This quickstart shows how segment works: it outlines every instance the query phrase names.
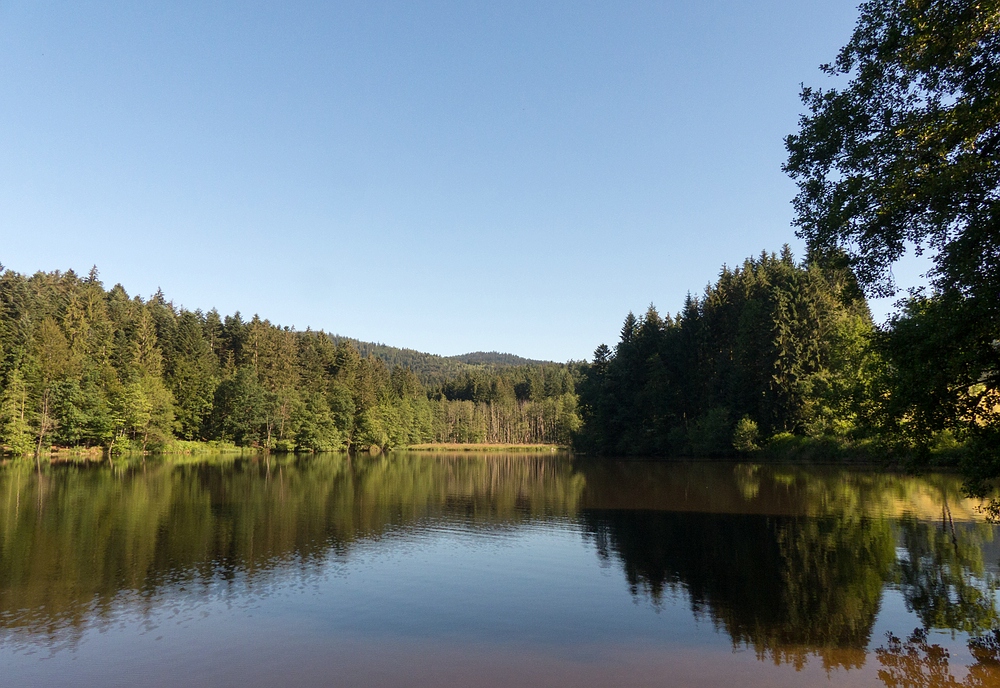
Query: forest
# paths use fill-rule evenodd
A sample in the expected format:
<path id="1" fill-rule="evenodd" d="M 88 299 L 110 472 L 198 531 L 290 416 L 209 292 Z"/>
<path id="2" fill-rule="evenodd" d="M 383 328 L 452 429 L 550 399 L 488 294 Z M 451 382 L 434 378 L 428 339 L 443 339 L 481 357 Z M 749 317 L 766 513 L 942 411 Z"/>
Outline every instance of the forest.
<path id="1" fill-rule="evenodd" d="M 70 271 L 22 275 L 7 269 L 0 277 L 0 440 L 7 453 L 44 455 L 53 449 L 81 448 L 113 454 L 190 449 L 194 443 L 284 451 L 365 451 L 430 443 L 559 444 L 595 455 L 732 456 L 759 452 L 805 458 L 845 457 L 955 460 L 988 455 L 996 423 L 996 389 L 979 377 L 957 381 L 946 353 L 960 338 L 942 327 L 936 299 L 912 299 L 888 325 L 874 324 L 861 285 L 843 252 L 797 262 L 787 246 L 778 254 L 764 252 L 734 268 L 725 267 L 701 296 L 688 295 L 679 314 L 662 316 L 651 304 L 643 315 L 628 314 L 615 347 L 598 346 L 591 362 L 547 363 L 497 353 L 444 357 L 274 325 L 267 320 L 178 308 L 159 292 L 147 300 L 129 295 L 121 285 L 105 290 L 95 269 L 85 278 Z"/>
<path id="2" fill-rule="evenodd" d="M 600 454 L 716 456 L 749 455 L 760 451 L 785 457 L 891 459 L 912 463 L 965 461 L 970 468 L 987 467 L 995 445 L 1000 397 L 987 372 L 968 364 L 967 336 L 945 326 L 942 298 L 911 298 L 899 313 L 883 326 L 875 326 L 858 280 L 842 254 L 797 263 L 787 247 L 779 254 L 763 253 L 735 268 L 723 268 L 717 280 L 699 297 L 689 295 L 680 313 L 662 317 L 652 305 L 641 317 L 628 313 L 615 348 L 599 345 L 579 387 L 583 425 L 576 442 L 582 450 Z"/>
<path id="3" fill-rule="evenodd" d="M 374 356 L 387 364 L 390 368 L 398 366 L 413 371 L 424 385 L 438 386 L 472 370 L 477 366 L 497 366 L 502 367 L 543 365 L 550 362 L 529 359 L 507 353 L 479 351 L 455 356 L 443 356 L 422 352 L 416 350 L 363 341 L 338 335 L 330 335 L 331 340 L 336 344 L 347 343 L 354 347 L 362 357 Z"/>
<path id="4" fill-rule="evenodd" d="M 736 268 L 723 268 L 717 281 L 699 297 L 688 296 L 680 314 L 661 316 L 652 305 L 641 317 L 628 313 L 615 348 L 599 345 L 579 387 L 583 425 L 576 442 L 580 449 L 598 454 L 688 456 L 768 455 L 784 458 L 887 460 L 912 466 L 961 463 L 974 481 L 991 477 L 995 470 L 1000 426 L 1000 398 L 993 371 L 975 366 L 967 323 L 958 322 L 941 297 L 912 297 L 887 324 L 876 326 L 854 273 L 841 257 L 796 263 L 787 247 L 779 255 L 764 253 Z"/>
<path id="5" fill-rule="evenodd" d="M 7 269 L 0 277 L 0 441 L 8 453 L 41 455 L 54 448 L 90 448 L 112 453 L 177 449 L 194 442 L 285 451 L 328 451 L 385 449 L 428 442 L 545 443 L 568 444 L 579 425 L 575 384 L 578 366 L 484 357 L 497 363 L 472 363 L 414 353 L 395 366 L 378 356 L 380 348 L 398 356 L 402 350 L 375 345 L 363 356 L 354 342 L 315 331 L 297 331 L 260 319 L 178 308 L 159 292 L 147 300 L 130 296 L 120 284 L 106 291 L 95 268 L 83 279 L 72 271 L 23 275 Z"/>
<path id="6" fill-rule="evenodd" d="M 120 284 L 106 291 L 95 269 L 84 279 L 71 271 L 24 275 L 6 269 L 0 276 L 0 442 L 7 453 L 40 455 L 52 447 L 98 448 L 106 452 L 159 450 L 194 441 L 284 451 L 384 449 L 430 442 L 573 444 L 578 451 L 603 455 L 717 456 L 766 452 L 787 456 L 895 458 L 920 464 L 935 459 L 963 462 L 973 485 L 1000 475 L 1000 187 L 998 99 L 1000 92 L 1000 7 L 997 3 L 868 1 L 861 6 L 857 27 L 834 61 L 821 67 L 834 87 L 802 86 L 799 130 L 784 139 L 788 157 L 783 169 L 797 185 L 793 221 L 806 253 L 798 262 L 787 247 L 724 269 L 702 295 L 689 295 L 679 313 L 662 315 L 651 305 L 643 315 L 628 314 L 615 347 L 598 346 L 590 363 L 545 363 L 494 352 L 443 357 L 306 330 L 301 332 L 260 319 L 178 308 L 159 292 L 147 300 L 128 295 Z M 896 285 L 892 267 L 909 252 L 932 258 L 924 286 Z M 866 297 L 900 296 L 896 312 L 886 323 L 874 324 Z"/>
<path id="7" fill-rule="evenodd" d="M 793 224 L 806 247 L 806 261 L 797 265 L 787 251 L 725 270 L 701 298 L 689 298 L 679 316 L 663 318 L 651 307 L 643 317 L 628 316 L 615 349 L 600 347 L 581 387 L 582 445 L 601 452 L 682 453 L 704 454 L 811 448 L 903 457 L 918 463 L 949 455 L 962 461 L 974 492 L 1000 473 L 1000 132 L 997 104 L 1000 100 L 1000 3 L 870 0 L 861 4 L 856 29 L 833 61 L 821 66 L 828 86 L 802 86 L 798 131 L 785 137 L 785 171 L 796 184 Z M 892 266 L 920 254 L 931 259 L 923 284 L 898 285 Z M 898 297 L 896 313 L 885 323 L 874 325 L 863 297 Z"/>
<path id="8" fill-rule="evenodd" d="M 652 305 L 642 316 L 627 315 L 616 347 L 599 346 L 581 384 L 581 400 L 585 422 L 578 441 L 581 446 L 597 453 L 716 456 L 750 452 L 765 444 L 804 438 L 835 441 L 841 446 L 869 439 L 879 421 L 878 396 L 883 361 L 870 345 L 876 332 L 863 294 L 849 269 L 816 263 L 797 264 L 787 246 L 780 255 L 764 253 L 735 269 L 726 268 L 701 297 L 688 296 L 680 314 L 661 316 Z"/>

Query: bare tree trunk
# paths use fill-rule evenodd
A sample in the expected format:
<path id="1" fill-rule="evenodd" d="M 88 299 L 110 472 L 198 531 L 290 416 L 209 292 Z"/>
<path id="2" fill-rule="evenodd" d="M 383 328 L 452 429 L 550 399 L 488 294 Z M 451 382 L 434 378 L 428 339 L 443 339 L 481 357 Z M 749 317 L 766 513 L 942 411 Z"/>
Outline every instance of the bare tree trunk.
<path id="1" fill-rule="evenodd" d="M 36 461 L 40 463 L 40 454 L 44 437 L 48 429 L 48 413 L 49 389 L 46 387 L 43 392 L 42 399 L 42 409 L 39 427 L 39 434 L 35 453 Z"/>

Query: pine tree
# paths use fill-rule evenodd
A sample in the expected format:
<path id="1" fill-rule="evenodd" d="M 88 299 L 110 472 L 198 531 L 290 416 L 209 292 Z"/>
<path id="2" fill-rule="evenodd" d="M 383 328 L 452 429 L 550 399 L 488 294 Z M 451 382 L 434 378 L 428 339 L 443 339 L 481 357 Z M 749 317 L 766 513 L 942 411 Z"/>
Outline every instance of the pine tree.
<path id="1" fill-rule="evenodd" d="M 22 455 L 30 453 L 33 447 L 33 435 L 26 416 L 28 404 L 28 390 L 23 377 L 19 369 L 14 369 L 9 376 L 0 401 L 0 442 L 11 454 Z"/>

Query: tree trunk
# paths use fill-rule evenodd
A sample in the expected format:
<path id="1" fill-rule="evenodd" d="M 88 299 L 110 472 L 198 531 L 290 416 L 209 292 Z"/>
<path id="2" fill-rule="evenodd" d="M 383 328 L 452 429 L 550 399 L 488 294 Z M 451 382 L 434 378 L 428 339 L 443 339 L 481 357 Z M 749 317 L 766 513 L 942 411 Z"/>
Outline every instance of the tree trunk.
<path id="1" fill-rule="evenodd" d="M 40 454 L 44 437 L 47 431 L 48 419 L 48 410 L 49 390 L 46 386 L 42 396 L 42 409 L 39 427 L 39 435 L 35 453 L 36 459 L 40 461 Z"/>

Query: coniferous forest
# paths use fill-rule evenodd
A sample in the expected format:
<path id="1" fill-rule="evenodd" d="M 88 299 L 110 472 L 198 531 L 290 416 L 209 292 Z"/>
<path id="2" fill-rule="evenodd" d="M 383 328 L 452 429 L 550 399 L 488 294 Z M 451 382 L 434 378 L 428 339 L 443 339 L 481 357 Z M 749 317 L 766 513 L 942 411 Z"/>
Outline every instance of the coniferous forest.
<path id="1" fill-rule="evenodd" d="M 689 295 L 680 314 L 661 316 L 652 305 L 640 318 L 629 313 L 622 327 L 620 340 L 613 349 L 601 344 L 581 386 L 585 423 L 579 438 L 580 445 L 596 452 L 717 456 L 754 450 L 767 440 L 788 440 L 798 437 L 832 441 L 841 447 L 869 436 L 878 417 L 872 401 L 877 397 L 879 358 L 870 346 L 874 330 L 867 304 L 850 270 L 829 265 L 797 264 L 786 246 L 781 255 L 765 253 L 735 269 L 726 268 L 700 298 Z"/>
<path id="2" fill-rule="evenodd" d="M 289 451 L 363 450 L 431 442 L 543 443 L 568 444 L 579 425 L 575 387 L 579 366 L 544 363 L 519 364 L 476 364 L 410 352 L 400 364 L 389 365 L 375 344 L 364 356 L 355 343 L 320 332 L 286 329 L 256 317 L 246 321 L 238 314 L 226 316 L 174 307 L 161 292 L 146 300 L 129 296 L 120 284 L 106 291 L 95 269 L 84 279 L 72 272 L 38 273 L 29 277 L 7 270 L 0 277 L 0 439 L 7 452 L 40 454 L 52 447 L 98 447 L 110 452 L 160 450 L 192 441 Z M 407 351 L 381 346 L 383 354 L 399 356 Z"/>
<path id="3" fill-rule="evenodd" d="M 579 387 L 583 424 L 576 441 L 581 449 L 601 454 L 716 456 L 764 454 L 789 458 L 855 458 L 903 461 L 915 466 L 932 460 L 951 463 L 961 461 L 972 479 L 991 477 L 995 471 L 1000 408 L 994 368 L 977 357 L 976 339 L 996 333 L 996 324 L 978 331 L 942 295 L 909 297 L 898 314 L 882 325 L 874 324 L 858 279 L 841 252 L 797 264 L 787 247 L 779 255 L 764 253 L 736 268 L 725 268 L 700 297 L 689 296 L 677 316 L 661 316 L 652 305 L 641 317 L 628 313 L 615 348 L 600 345 Z M 996 334 L 982 348 L 996 348 Z"/>
<path id="4" fill-rule="evenodd" d="M 282 451 L 340 451 L 381 449 L 427 443 L 573 444 L 577 450 L 598 455 L 731 456 L 762 451 L 789 457 L 896 456 L 912 460 L 973 456 L 982 470 L 996 425 L 995 389 L 978 378 L 940 399 L 927 393 L 936 384 L 949 389 L 947 350 L 955 341 L 940 326 L 936 300 L 912 300 L 892 322 L 880 328 L 873 323 L 862 288 L 843 254 L 797 262 L 787 246 L 779 254 L 763 253 L 735 268 L 726 267 L 701 296 L 688 295 L 680 313 L 661 315 L 652 305 L 641 315 L 628 314 L 615 347 L 598 346 L 591 363 L 546 363 L 493 352 L 448 358 L 275 325 L 265 320 L 178 308 L 159 292 L 147 300 L 129 296 L 121 285 L 105 290 L 95 268 L 85 279 L 70 271 L 24 276 L 8 269 L 0 277 L 0 436 L 6 453 L 43 455 L 53 448 L 89 448 L 110 454 L 182 449 L 194 442 Z"/>

